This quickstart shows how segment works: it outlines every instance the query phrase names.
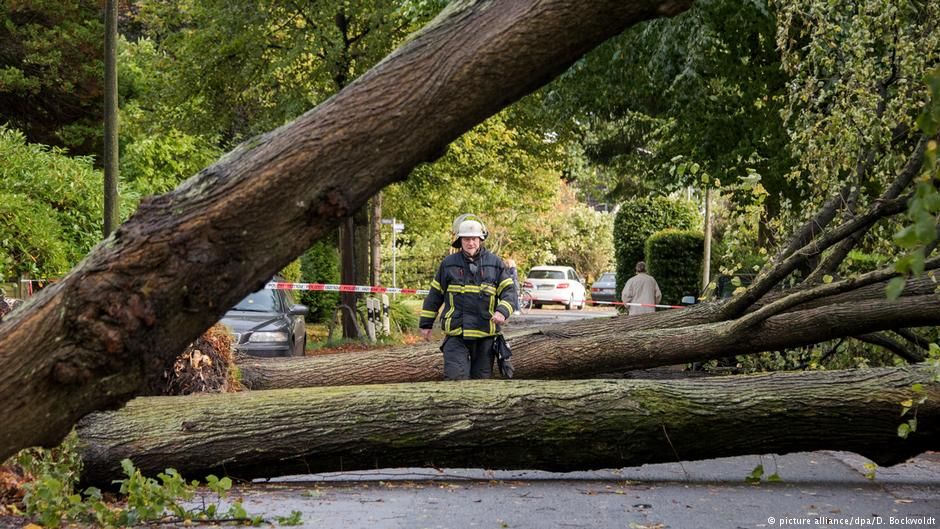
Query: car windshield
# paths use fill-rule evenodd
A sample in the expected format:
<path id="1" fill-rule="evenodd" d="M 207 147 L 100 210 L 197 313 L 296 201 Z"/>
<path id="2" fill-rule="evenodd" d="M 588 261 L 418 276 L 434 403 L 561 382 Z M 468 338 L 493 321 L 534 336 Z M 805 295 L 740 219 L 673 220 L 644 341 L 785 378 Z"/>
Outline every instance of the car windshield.
<path id="1" fill-rule="evenodd" d="M 604 273 L 600 278 L 598 281 L 601 282 L 613 282 L 615 279 L 615 274 L 613 273 Z"/>
<path id="2" fill-rule="evenodd" d="M 263 289 L 247 296 L 236 305 L 232 310 L 255 312 L 276 312 L 278 309 L 278 305 L 275 290 Z"/>
<path id="3" fill-rule="evenodd" d="M 550 270 L 531 270 L 527 278 L 534 279 L 564 279 L 565 277 L 564 272 L 560 271 Z"/>

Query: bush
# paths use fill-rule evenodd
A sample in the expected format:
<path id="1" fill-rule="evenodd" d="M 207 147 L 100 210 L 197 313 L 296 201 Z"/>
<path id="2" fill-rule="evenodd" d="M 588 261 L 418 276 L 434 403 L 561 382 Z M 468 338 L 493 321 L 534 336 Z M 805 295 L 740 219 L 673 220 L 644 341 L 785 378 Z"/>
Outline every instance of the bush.
<path id="1" fill-rule="evenodd" d="M 328 237 L 316 242 L 301 258 L 301 275 L 303 282 L 314 283 L 338 283 L 340 278 L 339 261 L 339 255 L 334 238 Z M 312 323 L 319 323 L 328 321 L 331 317 L 334 309 L 339 302 L 339 293 L 318 291 L 302 291 L 299 301 L 310 308 L 306 320 Z"/>
<path id="2" fill-rule="evenodd" d="M 30 274 L 36 277 L 56 277 L 64 273 L 84 256 L 101 238 L 103 178 L 92 166 L 91 157 L 67 157 L 63 151 L 36 144 L 27 143 L 22 133 L 0 126 L 0 256 L 0 262 L 4 267 L 0 274 L 12 279 L 20 274 Z"/>
<path id="3" fill-rule="evenodd" d="M 704 235 L 696 231 L 667 229 L 655 233 L 648 238 L 645 245 L 647 268 L 648 273 L 655 278 L 661 290 L 663 303 L 670 304 L 678 304 L 684 295 L 697 295 L 700 289 L 704 247 Z"/>
<path id="4" fill-rule="evenodd" d="M 655 232 L 670 228 L 689 230 L 699 225 L 699 213 L 694 204 L 684 200 L 675 200 L 664 197 L 643 197 L 628 200 L 623 203 L 614 221 L 614 247 L 617 277 L 617 291 L 620 292 L 629 277 L 633 275 L 636 263 L 645 259 L 645 242 Z"/>

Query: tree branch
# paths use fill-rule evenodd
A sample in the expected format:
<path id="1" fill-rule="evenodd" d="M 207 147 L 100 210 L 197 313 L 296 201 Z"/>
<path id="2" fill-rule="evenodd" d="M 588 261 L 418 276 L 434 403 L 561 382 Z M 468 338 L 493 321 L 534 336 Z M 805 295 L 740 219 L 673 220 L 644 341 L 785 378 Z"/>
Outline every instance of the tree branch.
<path id="1" fill-rule="evenodd" d="M 860 341 L 881 347 L 899 356 L 908 362 L 913 364 L 923 361 L 924 356 L 916 351 L 893 339 L 884 333 L 868 333 L 852 336 Z"/>
<path id="2" fill-rule="evenodd" d="M 857 277 L 822 285 L 792 294 L 766 305 L 755 311 L 742 316 L 730 324 L 730 332 L 740 332 L 770 317 L 811 300 L 846 292 L 868 285 L 881 282 L 898 275 L 893 265 L 882 269 L 867 273 Z M 940 257 L 925 261 L 925 270 L 940 268 Z"/>
<path id="3" fill-rule="evenodd" d="M 852 184 L 845 184 L 838 193 L 826 201 L 814 217 L 809 220 L 795 232 L 785 247 L 779 251 L 772 261 L 774 267 L 795 252 L 806 245 L 825 229 L 834 218 L 839 209 L 846 203 L 853 186 Z"/>
<path id="4" fill-rule="evenodd" d="M 722 309 L 722 319 L 726 320 L 735 318 L 744 312 L 804 262 L 859 230 L 866 229 L 882 218 L 888 217 L 904 211 L 911 194 L 891 201 L 878 199 L 865 214 L 854 218 L 806 245 L 762 276 L 743 293 L 735 297 L 726 305 Z"/>
<path id="5" fill-rule="evenodd" d="M 900 328 L 898 329 L 893 329 L 894 332 L 917 347 L 923 350 L 928 350 L 931 342 L 928 340 L 916 334 L 913 330 L 906 328 Z"/>
<path id="6" fill-rule="evenodd" d="M 927 143 L 931 139 L 926 136 L 922 135 L 907 162 L 890 187 L 884 193 L 880 199 L 893 199 L 898 197 L 903 190 L 907 188 L 922 168 Z M 824 275 L 833 273 L 844 260 L 848 254 L 858 243 L 867 231 L 867 229 L 858 231 L 837 245 L 826 257 L 823 261 L 805 281 L 807 283 L 818 283 Z M 869 160 L 873 159 L 870 155 Z"/>

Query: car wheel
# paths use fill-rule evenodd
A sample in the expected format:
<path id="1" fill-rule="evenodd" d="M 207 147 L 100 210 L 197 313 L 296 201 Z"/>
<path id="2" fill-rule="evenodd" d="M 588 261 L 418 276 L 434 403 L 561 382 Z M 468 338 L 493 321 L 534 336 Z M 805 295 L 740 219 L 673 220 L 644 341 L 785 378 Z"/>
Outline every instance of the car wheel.
<path id="1" fill-rule="evenodd" d="M 574 296 L 572 295 L 568 302 L 565 305 L 564 303 L 565 310 L 571 310 L 572 307 L 574 303 Z"/>
<path id="2" fill-rule="evenodd" d="M 578 310 L 583 310 L 585 306 L 586 302 L 586 299 L 582 299 L 582 300 L 578 307 Z"/>
<path id="3" fill-rule="evenodd" d="M 298 351 L 295 351 L 295 356 L 305 356 L 306 346 L 307 337 L 305 335 L 301 341 L 300 346 Z"/>

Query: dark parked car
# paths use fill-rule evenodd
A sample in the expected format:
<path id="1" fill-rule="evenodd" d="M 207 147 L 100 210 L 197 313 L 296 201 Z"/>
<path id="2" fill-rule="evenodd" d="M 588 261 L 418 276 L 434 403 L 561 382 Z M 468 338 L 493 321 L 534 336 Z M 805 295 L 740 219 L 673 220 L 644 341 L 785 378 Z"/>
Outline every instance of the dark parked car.
<path id="1" fill-rule="evenodd" d="M 288 291 L 278 290 L 262 289 L 247 296 L 225 314 L 220 322 L 231 328 L 235 338 L 235 348 L 240 352 L 251 355 L 268 357 L 287 356 L 303 356 L 306 345 L 306 337 L 304 317 L 308 311 L 306 306 L 294 303 Z"/>
<path id="2" fill-rule="evenodd" d="M 591 298 L 593 301 L 612 302 L 620 301 L 616 291 L 616 276 L 614 272 L 605 272 L 591 285 Z"/>

